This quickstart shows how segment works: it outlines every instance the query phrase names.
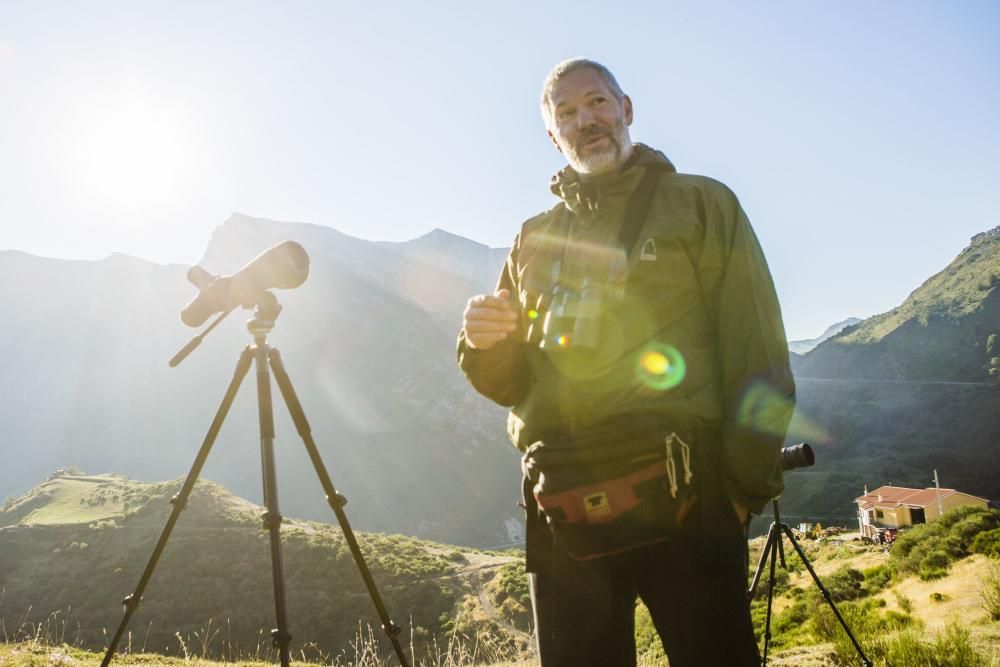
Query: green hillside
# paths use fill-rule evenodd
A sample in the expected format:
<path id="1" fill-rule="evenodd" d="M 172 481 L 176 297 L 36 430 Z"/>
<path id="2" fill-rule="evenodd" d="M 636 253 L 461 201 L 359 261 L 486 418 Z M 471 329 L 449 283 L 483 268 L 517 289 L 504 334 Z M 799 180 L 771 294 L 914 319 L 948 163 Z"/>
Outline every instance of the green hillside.
<path id="1" fill-rule="evenodd" d="M 169 498 L 178 491 L 181 482 L 145 483 L 113 475 L 76 475 L 57 473 L 20 498 L 7 500 L 0 514 L 0 628 L 12 634 L 56 623 L 65 642 L 100 650 L 121 620 L 120 599 L 133 591 L 170 511 Z M 267 655 L 274 621 L 268 540 L 260 521 L 261 508 L 234 496 L 215 483 L 198 482 L 130 625 L 132 648 L 180 656 L 188 645 L 210 642 L 210 656 Z M 525 640 L 507 618 L 483 613 L 478 604 L 480 589 L 515 557 L 469 551 L 399 536 L 357 534 L 366 560 L 391 616 L 403 629 L 405 637 L 421 650 L 458 633 L 471 637 L 484 630 L 507 639 L 497 650 L 518 654 Z M 281 529 L 292 649 L 317 657 L 350 654 L 360 628 L 379 627 L 379 620 L 340 529 L 326 524 L 286 519 Z M 392 651 L 378 630 L 374 642 L 385 652 Z"/>
<path id="2" fill-rule="evenodd" d="M 854 378 L 982 382 L 1000 379 L 1000 231 L 998 227 L 973 237 L 969 245 L 945 269 L 928 279 L 898 307 L 886 313 L 869 318 L 823 343 L 795 363 L 797 375 L 819 378 Z"/>
<path id="3" fill-rule="evenodd" d="M 908 321 L 914 320 L 925 326 L 933 319 L 942 317 L 957 320 L 976 313 L 982 309 L 993 289 L 1000 284 L 1000 226 L 972 237 L 970 244 L 942 271 L 928 279 L 898 307 L 887 313 L 868 319 L 840 338 L 841 343 L 872 343 L 883 339 Z"/>
<path id="4" fill-rule="evenodd" d="M 904 532 L 890 549 L 861 543 L 857 536 L 827 529 L 820 538 L 800 537 L 799 543 L 867 655 L 877 667 L 1000 667 L 1000 511 L 967 507 L 948 512 L 942 520 Z M 859 664 L 853 645 L 838 625 L 823 596 L 786 540 L 785 549 L 787 569 L 776 568 L 769 662 L 777 667 L 830 667 Z M 471 640 L 461 633 L 452 633 L 434 652 L 412 647 L 415 667 L 537 667 L 537 659 L 529 650 L 514 654 L 501 648 L 510 642 L 510 634 L 497 625 L 482 628 Z M 121 657 L 115 664 L 218 666 L 205 658 L 213 655 L 235 664 L 259 667 L 275 660 L 259 643 L 243 650 L 226 650 L 226 638 L 204 629 L 174 638 L 176 658 L 142 653 L 151 649 L 140 633 L 132 640 L 133 654 Z M 66 632 L 66 625 L 60 617 L 50 618 L 0 645 L 0 664 L 25 667 L 47 664 L 97 666 L 100 655 L 80 650 Z M 348 651 L 332 658 L 309 648 L 295 655 L 296 662 L 359 667 L 386 667 L 398 664 L 377 646 L 377 633 L 365 628 L 357 635 Z M 480 613 L 489 606 L 505 607 L 524 592 L 523 571 L 518 565 L 499 566 L 479 595 L 489 597 L 479 612 L 473 612 L 474 598 L 466 598 L 459 612 Z M 640 605 L 637 610 L 636 636 L 640 667 L 667 667 L 647 611 Z M 765 573 L 750 606 L 759 642 L 763 642 L 769 580 Z M 751 571 L 759 558 L 764 539 L 751 540 Z"/>

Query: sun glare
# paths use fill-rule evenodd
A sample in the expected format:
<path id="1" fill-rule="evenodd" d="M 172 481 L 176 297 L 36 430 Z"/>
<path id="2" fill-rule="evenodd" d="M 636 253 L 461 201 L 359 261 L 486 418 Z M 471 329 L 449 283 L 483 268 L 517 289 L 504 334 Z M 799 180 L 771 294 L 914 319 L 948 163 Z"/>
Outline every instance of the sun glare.
<path id="1" fill-rule="evenodd" d="M 115 101 L 109 100 L 90 109 L 74 133 L 77 140 L 77 181 L 88 196 L 109 204 L 125 207 L 163 202 L 176 195 L 175 187 L 183 169 L 193 156 L 189 146 L 189 138 L 179 117 L 157 106 L 152 100 L 126 99 Z"/>

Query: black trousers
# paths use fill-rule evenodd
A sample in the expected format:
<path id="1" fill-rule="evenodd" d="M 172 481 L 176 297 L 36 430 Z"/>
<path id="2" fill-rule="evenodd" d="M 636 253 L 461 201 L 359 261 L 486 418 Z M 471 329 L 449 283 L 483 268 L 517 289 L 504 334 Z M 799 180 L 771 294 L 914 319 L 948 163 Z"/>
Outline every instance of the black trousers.
<path id="1" fill-rule="evenodd" d="M 672 667 L 757 667 L 760 663 L 746 596 L 747 580 L 746 534 L 733 513 L 707 533 L 689 532 L 674 540 L 640 547 L 623 553 L 587 561 L 575 561 L 555 546 L 540 558 L 537 572 L 529 575 L 540 659 L 543 667 L 633 667 L 636 663 L 634 636 L 634 612 L 637 596 L 646 604 Z"/>

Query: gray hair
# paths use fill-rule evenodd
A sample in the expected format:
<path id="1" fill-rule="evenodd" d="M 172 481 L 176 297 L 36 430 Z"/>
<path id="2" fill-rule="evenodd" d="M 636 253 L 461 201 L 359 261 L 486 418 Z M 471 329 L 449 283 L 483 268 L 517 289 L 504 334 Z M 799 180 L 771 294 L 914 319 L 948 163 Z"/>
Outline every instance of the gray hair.
<path id="1" fill-rule="evenodd" d="M 552 96 L 553 91 L 563 77 L 579 69 L 589 68 L 595 71 L 603 77 L 611 91 L 620 102 L 626 96 L 614 76 L 608 68 L 598 62 L 584 58 L 572 58 L 561 62 L 552 69 L 544 80 L 541 97 L 541 111 L 546 127 L 550 127 L 553 121 Z"/>

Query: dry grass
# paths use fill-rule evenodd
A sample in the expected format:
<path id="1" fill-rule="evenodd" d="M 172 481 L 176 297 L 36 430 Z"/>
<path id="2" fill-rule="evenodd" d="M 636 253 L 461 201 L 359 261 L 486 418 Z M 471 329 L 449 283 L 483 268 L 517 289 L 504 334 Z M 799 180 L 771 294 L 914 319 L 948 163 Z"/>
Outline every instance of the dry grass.
<path id="1" fill-rule="evenodd" d="M 1000 622 L 992 621 L 982 605 L 979 593 L 992 561 L 981 556 L 973 556 L 953 564 L 947 578 L 923 582 L 914 576 L 895 583 L 877 596 L 885 599 L 887 609 L 900 609 L 901 597 L 909 602 L 909 612 L 922 623 L 921 638 L 930 641 L 945 632 L 947 624 L 956 623 L 969 632 L 970 641 L 991 667 L 1000 667 Z M 100 664 L 101 655 L 72 646 L 72 630 L 58 614 L 52 614 L 45 623 L 34 625 L 24 623 L 14 631 L 0 627 L 0 638 L 8 642 L 0 645 L 0 665 L 15 667 L 34 667 L 44 665 L 71 665 L 85 667 Z M 539 667 L 531 648 L 512 651 L 510 639 L 495 630 L 464 634 L 456 630 L 451 636 L 439 638 L 419 655 L 412 642 L 407 646 L 408 658 L 415 667 Z M 222 664 L 255 667 L 277 663 L 265 636 L 259 645 L 244 653 L 234 651 L 228 662 L 207 661 L 211 643 L 198 640 L 210 632 L 207 628 L 204 633 L 178 639 L 178 657 L 142 654 L 141 640 L 136 639 L 134 647 L 125 642 L 113 665 L 188 665 L 198 667 L 216 667 Z M 292 657 L 297 664 L 322 664 L 334 667 L 388 667 L 398 664 L 378 630 L 360 626 L 349 649 L 339 655 L 331 656 L 304 650 Z M 886 555 L 880 551 L 829 546 L 820 548 L 810 558 L 822 578 L 845 566 L 861 570 L 886 562 Z M 832 644 L 796 647 L 770 656 L 770 664 L 782 667 L 823 667 L 835 665 Z M 504 562 L 505 558 L 485 557 L 475 564 L 488 570 Z M 792 574 L 791 583 L 803 587 L 813 586 L 806 572 Z M 666 667 L 666 661 L 650 662 L 640 662 L 640 667 Z M 464 613 L 481 614 L 478 608 Z"/>

